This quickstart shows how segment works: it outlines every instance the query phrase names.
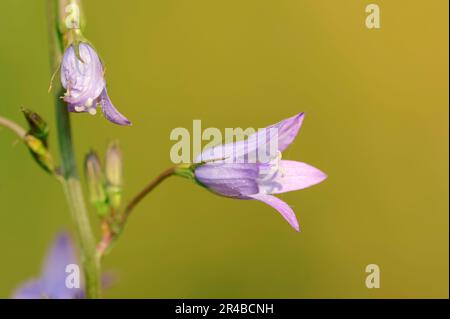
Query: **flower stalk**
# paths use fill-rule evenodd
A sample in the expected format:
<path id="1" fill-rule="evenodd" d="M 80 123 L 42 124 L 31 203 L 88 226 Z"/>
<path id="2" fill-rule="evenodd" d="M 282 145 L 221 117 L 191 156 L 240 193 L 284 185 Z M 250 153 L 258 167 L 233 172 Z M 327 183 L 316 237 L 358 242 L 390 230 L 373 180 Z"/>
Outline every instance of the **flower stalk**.
<path id="1" fill-rule="evenodd" d="M 168 169 L 164 171 L 160 174 L 154 179 L 137 194 L 131 200 L 126 206 L 123 211 L 118 217 L 118 220 L 109 225 L 111 227 L 104 227 L 103 236 L 102 240 L 97 247 L 97 255 L 99 259 L 109 252 L 112 247 L 114 243 L 120 236 L 124 228 L 131 213 L 136 206 L 154 189 L 161 183 L 169 177 L 174 175 L 178 175 L 179 167 L 175 166 Z"/>
<path id="2" fill-rule="evenodd" d="M 7 128 L 14 132 L 19 138 L 23 140 L 25 138 L 26 134 L 26 130 L 16 123 L 6 118 L 0 116 L 0 126 L 6 127 Z"/>
<path id="3" fill-rule="evenodd" d="M 64 91 L 59 81 L 54 84 L 56 116 L 59 150 L 61 161 L 61 172 L 62 176 L 61 180 L 68 204 L 74 221 L 80 248 L 81 259 L 84 271 L 86 291 L 86 298 L 98 298 L 100 293 L 100 265 L 99 261 L 96 257 L 96 249 L 95 240 L 89 220 L 80 182 L 77 168 L 72 140 L 69 112 L 65 103 L 60 97 L 64 95 Z M 64 17 L 60 15 L 67 1 L 61 0 L 48 0 L 48 15 L 50 47 L 50 59 L 52 71 L 58 70 L 60 64 L 62 55 L 65 45 L 64 40 L 68 38 L 58 26 L 65 24 Z M 74 1 L 70 1 L 71 4 L 77 3 Z"/>

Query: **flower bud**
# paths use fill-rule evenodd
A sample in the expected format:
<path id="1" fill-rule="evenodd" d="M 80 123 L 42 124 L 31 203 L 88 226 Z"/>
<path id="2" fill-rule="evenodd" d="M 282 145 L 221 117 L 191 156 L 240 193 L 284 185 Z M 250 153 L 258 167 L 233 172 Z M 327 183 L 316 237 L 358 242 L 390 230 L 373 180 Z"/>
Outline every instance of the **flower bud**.
<path id="1" fill-rule="evenodd" d="M 22 106 L 22 111 L 28 123 L 29 129 L 24 137 L 24 141 L 31 153 L 36 162 L 46 171 L 50 173 L 53 173 L 55 169 L 52 157 L 48 149 L 48 145 L 47 141 L 49 128 L 47 124 L 42 118 L 39 114 L 23 107 Z"/>
<path id="2" fill-rule="evenodd" d="M 23 113 L 27 121 L 29 126 L 29 130 L 28 133 L 39 139 L 43 142 L 43 144 L 47 145 L 47 141 L 49 129 L 47 124 L 42 118 L 40 115 L 26 108 L 22 107 L 21 110 Z"/>
<path id="3" fill-rule="evenodd" d="M 85 20 L 83 8 L 80 1 L 76 0 L 59 0 L 58 6 L 59 26 L 59 30 L 62 34 L 66 33 L 71 30 L 83 30 L 85 26 Z"/>
<path id="4" fill-rule="evenodd" d="M 52 157 L 49 151 L 43 141 L 29 133 L 27 133 L 24 138 L 24 141 L 31 153 L 33 157 L 40 166 L 46 171 L 53 174 L 55 168 Z"/>
<path id="5" fill-rule="evenodd" d="M 116 124 L 128 126 L 132 123 L 115 108 L 110 99 L 106 87 L 106 82 L 104 76 L 104 67 L 95 49 L 88 43 L 84 41 L 74 41 L 65 51 L 62 59 L 61 68 L 61 84 L 66 90 L 63 99 L 68 105 L 69 112 L 96 114 L 98 105 L 100 105 L 105 118 Z"/>
<path id="6" fill-rule="evenodd" d="M 122 194 L 122 154 L 118 143 L 115 141 L 110 143 L 107 150 L 106 155 L 106 166 L 107 192 L 110 203 L 112 207 L 117 208 L 120 206 Z"/>
<path id="7" fill-rule="evenodd" d="M 105 191 L 105 183 L 101 165 L 99 159 L 97 155 L 93 150 L 86 155 L 85 162 L 85 175 L 88 186 L 89 194 L 90 201 L 97 211 L 100 216 L 105 216 L 107 213 L 109 208 L 107 198 Z"/>

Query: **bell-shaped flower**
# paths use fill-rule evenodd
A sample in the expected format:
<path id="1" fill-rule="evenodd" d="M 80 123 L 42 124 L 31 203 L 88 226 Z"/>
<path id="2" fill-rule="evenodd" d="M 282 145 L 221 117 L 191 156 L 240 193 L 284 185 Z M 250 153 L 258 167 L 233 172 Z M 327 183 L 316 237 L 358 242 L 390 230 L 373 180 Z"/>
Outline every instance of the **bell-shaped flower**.
<path id="1" fill-rule="evenodd" d="M 301 162 L 285 160 L 281 160 L 281 154 L 295 139 L 304 119 L 304 112 L 261 130 L 242 141 L 217 146 L 206 150 L 198 156 L 193 167 L 196 181 L 216 194 L 237 199 L 256 199 L 273 207 L 284 217 L 295 230 L 299 231 L 299 225 L 296 217 L 290 206 L 272 194 L 277 194 L 306 188 L 323 181 L 327 176 L 318 169 Z"/>
<path id="2" fill-rule="evenodd" d="M 12 296 L 13 299 L 85 299 L 85 292 L 82 280 L 81 265 L 78 269 L 80 273 L 77 273 L 74 267 L 78 267 L 78 260 L 74 246 L 69 234 L 65 232 L 62 232 L 57 235 L 55 240 L 49 250 L 45 259 L 40 276 L 34 279 L 29 280 L 20 285 L 14 292 Z M 102 275 L 101 280 L 101 284 L 102 288 L 108 288 L 114 280 L 114 276 L 112 273 L 108 272 Z"/>
<path id="3" fill-rule="evenodd" d="M 102 111 L 105 117 L 110 121 L 116 124 L 123 125 L 131 125 L 131 122 L 114 107 L 107 93 L 106 84 L 104 77 L 104 67 L 99 57 L 94 49 L 88 43 L 80 42 L 82 43 L 73 44 L 68 47 L 64 54 L 61 66 L 61 82 L 66 91 L 63 100 L 68 103 L 69 112 L 87 112 L 92 115 L 96 114 L 98 105 L 100 105 Z"/>
<path id="4" fill-rule="evenodd" d="M 68 233 L 60 233 L 50 249 L 44 263 L 41 274 L 38 278 L 30 280 L 22 284 L 13 294 L 13 299 L 77 299 L 83 297 L 84 293 L 83 288 L 71 287 L 67 287 L 66 282 L 67 275 L 66 271 L 67 265 L 77 265 L 77 260 L 74 247 Z"/>

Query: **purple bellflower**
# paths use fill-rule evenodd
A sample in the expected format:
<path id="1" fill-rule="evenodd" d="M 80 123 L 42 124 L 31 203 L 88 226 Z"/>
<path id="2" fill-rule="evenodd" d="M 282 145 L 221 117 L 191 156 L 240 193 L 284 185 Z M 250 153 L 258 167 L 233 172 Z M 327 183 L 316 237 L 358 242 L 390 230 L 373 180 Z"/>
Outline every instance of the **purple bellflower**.
<path id="1" fill-rule="evenodd" d="M 69 275 L 66 272 L 66 266 L 70 264 L 77 264 L 77 260 L 74 247 L 68 233 L 60 233 L 56 238 L 46 257 L 40 277 L 35 279 L 30 280 L 22 284 L 13 294 L 13 299 L 74 299 L 83 298 L 84 292 L 82 288 L 66 288 L 66 277 Z"/>
<path id="2" fill-rule="evenodd" d="M 78 44 L 73 44 L 68 47 L 64 54 L 61 66 L 61 79 L 62 85 L 66 90 L 63 100 L 68 103 L 69 112 L 87 112 L 92 115 L 95 115 L 97 111 L 97 105 L 100 105 L 105 118 L 114 123 L 120 125 L 131 125 L 131 122 L 114 107 L 107 93 L 106 84 L 104 77 L 104 67 L 99 57 L 94 49 L 87 43 L 82 42 Z"/>
<path id="3" fill-rule="evenodd" d="M 278 211 L 296 231 L 300 230 L 298 222 L 294 212 L 288 204 L 272 195 L 306 188 L 323 181 L 328 176 L 319 170 L 305 163 L 281 159 L 281 154 L 294 140 L 302 124 L 305 113 L 301 113 L 259 131 L 242 141 L 220 145 L 206 150 L 196 158 L 194 166 L 194 177 L 197 182 L 216 194 L 237 199 L 255 199 L 270 205 Z M 258 152 L 266 151 L 268 145 L 275 142 L 276 147 L 275 153 L 268 157 L 268 161 L 260 162 Z M 251 157 L 256 160 L 250 161 Z"/>

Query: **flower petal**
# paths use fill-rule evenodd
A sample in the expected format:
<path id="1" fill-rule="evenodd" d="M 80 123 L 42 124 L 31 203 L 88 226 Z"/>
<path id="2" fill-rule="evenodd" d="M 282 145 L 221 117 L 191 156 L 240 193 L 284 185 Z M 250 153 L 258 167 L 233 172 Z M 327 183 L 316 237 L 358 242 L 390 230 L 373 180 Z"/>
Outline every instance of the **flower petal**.
<path id="1" fill-rule="evenodd" d="M 106 88 L 102 91 L 101 95 L 100 102 L 102 109 L 103 115 L 104 113 L 105 118 L 114 123 L 119 125 L 130 126 L 132 123 L 115 108 L 112 103 L 108 95 Z"/>
<path id="2" fill-rule="evenodd" d="M 61 80 L 63 87 L 67 89 L 66 95 L 64 97 L 64 101 L 74 106 L 84 106 L 95 101 L 105 87 L 104 72 L 103 66 L 95 50 L 89 45 L 85 43 L 81 43 L 79 46 L 79 50 L 80 56 L 83 61 L 82 63 L 76 55 L 73 45 L 68 47 L 64 54 L 61 66 Z"/>
<path id="3" fill-rule="evenodd" d="M 196 168 L 195 172 L 195 176 L 198 182 L 210 190 L 220 195 L 228 197 L 245 198 L 246 195 L 258 193 L 258 186 L 256 182 L 259 169 L 257 164 L 242 164 L 224 163 L 220 164 L 216 163 L 211 163 L 202 165 Z"/>
<path id="4" fill-rule="evenodd" d="M 263 194 L 256 194 L 248 196 L 252 198 L 258 200 L 267 204 L 271 206 L 277 210 L 288 222 L 296 231 L 300 231 L 299 224 L 295 214 L 289 205 L 280 199 L 274 196 Z"/>
<path id="5" fill-rule="evenodd" d="M 13 293 L 12 298 L 15 299 L 41 299 L 44 297 L 43 292 L 42 285 L 39 279 L 35 280 L 31 280 L 26 282 L 17 288 L 17 290 Z"/>
<path id="6" fill-rule="evenodd" d="M 67 275 L 66 270 L 67 265 L 72 264 L 77 264 L 77 260 L 74 247 L 68 234 L 64 232 L 57 235 L 57 237 L 46 258 L 43 269 L 41 278 L 42 292 L 47 298 L 56 299 L 72 299 L 79 295 L 81 291 L 81 288 L 66 288 L 66 279 Z"/>
<path id="7" fill-rule="evenodd" d="M 304 116 L 304 112 L 284 120 L 278 123 L 257 131 L 257 132 L 251 135 L 245 140 L 223 144 L 205 150 L 195 159 L 194 163 L 199 163 L 203 161 L 222 160 L 226 162 L 243 163 L 255 163 L 254 159 L 263 158 L 257 152 L 263 152 L 268 153 L 272 143 L 277 142 L 277 150 L 281 152 L 289 146 L 295 138 L 302 124 Z M 269 154 L 273 157 L 277 156 L 279 154 Z M 272 140 L 276 138 L 276 142 Z"/>
<path id="8" fill-rule="evenodd" d="M 260 176 L 258 180 L 258 184 L 260 188 L 260 192 L 267 194 L 277 194 L 306 188 L 319 183 L 326 179 L 327 175 L 318 169 L 305 163 L 295 161 L 281 160 L 278 165 L 278 168 L 276 172 L 273 176 L 266 176 L 262 175 L 260 170 Z"/>
<path id="9" fill-rule="evenodd" d="M 303 112 L 282 121 L 272 126 L 278 128 L 278 151 L 282 152 L 293 142 L 299 131 L 303 122 L 304 116 Z"/>

